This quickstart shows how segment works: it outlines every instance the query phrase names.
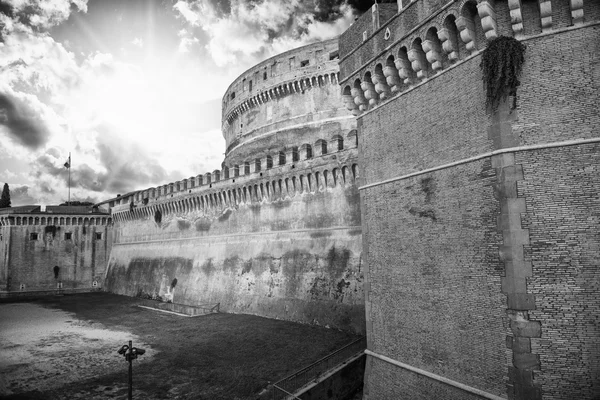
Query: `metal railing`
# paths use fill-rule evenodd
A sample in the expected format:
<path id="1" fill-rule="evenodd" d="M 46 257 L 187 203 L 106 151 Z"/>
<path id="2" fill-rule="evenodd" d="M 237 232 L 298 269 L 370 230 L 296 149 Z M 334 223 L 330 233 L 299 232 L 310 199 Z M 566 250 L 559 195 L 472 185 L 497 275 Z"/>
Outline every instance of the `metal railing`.
<path id="1" fill-rule="evenodd" d="M 272 384 L 270 390 L 272 395 L 265 397 L 272 400 L 289 399 L 300 399 L 292 394 L 298 391 L 298 390 L 312 381 L 316 381 L 320 376 L 338 365 L 363 352 L 366 347 L 366 337 L 362 337 L 348 344 L 343 347 L 300 370 Z"/>

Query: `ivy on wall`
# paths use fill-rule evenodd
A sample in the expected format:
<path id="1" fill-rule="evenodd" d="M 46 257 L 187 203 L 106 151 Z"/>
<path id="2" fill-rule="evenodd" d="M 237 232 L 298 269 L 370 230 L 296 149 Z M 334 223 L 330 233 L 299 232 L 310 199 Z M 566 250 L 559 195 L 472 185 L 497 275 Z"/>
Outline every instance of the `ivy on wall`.
<path id="1" fill-rule="evenodd" d="M 484 87 L 486 91 L 486 107 L 492 110 L 496 108 L 499 103 L 515 92 L 520 83 L 519 78 L 521 74 L 526 46 L 512 37 L 500 36 L 488 42 L 487 48 L 483 51 L 480 65 Z"/>

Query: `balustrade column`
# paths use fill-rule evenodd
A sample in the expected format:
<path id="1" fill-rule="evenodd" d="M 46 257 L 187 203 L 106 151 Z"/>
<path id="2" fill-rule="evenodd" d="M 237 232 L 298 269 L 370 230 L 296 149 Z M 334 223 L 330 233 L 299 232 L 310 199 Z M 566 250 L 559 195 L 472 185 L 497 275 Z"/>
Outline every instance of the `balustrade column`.
<path id="1" fill-rule="evenodd" d="M 578 25 L 583 24 L 584 20 L 583 0 L 570 0 L 571 15 L 572 19 L 573 25 Z"/>
<path id="2" fill-rule="evenodd" d="M 417 79 L 421 80 L 427 78 L 427 71 L 423 69 L 424 63 L 421 56 L 420 52 L 416 49 L 410 49 L 408 52 L 408 58 L 411 63 L 412 70 L 416 72 Z"/>
<path id="3" fill-rule="evenodd" d="M 379 96 L 380 100 L 384 100 L 391 97 L 391 90 L 386 81 L 386 77 L 384 75 L 382 71 L 376 70 L 372 76 L 372 79 L 374 84 L 375 90 Z"/>
<path id="4" fill-rule="evenodd" d="M 422 45 L 423 51 L 425 52 L 425 56 L 427 60 L 431 65 L 434 73 L 442 69 L 442 59 L 439 47 L 437 43 L 431 40 L 423 40 Z"/>
<path id="5" fill-rule="evenodd" d="M 487 40 L 492 40 L 498 36 L 497 31 L 496 15 L 493 7 L 488 0 L 485 0 L 478 4 L 477 5 L 477 9 L 481 20 L 481 24 Z"/>
<path id="6" fill-rule="evenodd" d="M 521 1 L 519 0 L 508 0 L 508 3 L 510 11 L 512 29 L 514 34 L 514 37 L 518 39 L 523 37 L 523 23 Z"/>
<path id="7" fill-rule="evenodd" d="M 410 72 L 412 69 L 410 61 L 406 59 L 399 57 L 399 58 L 395 60 L 395 65 L 397 69 L 399 77 L 404 81 L 402 82 L 406 85 L 410 85 L 412 83 L 411 80 L 411 72 Z"/>
<path id="8" fill-rule="evenodd" d="M 456 25 L 460 33 L 461 40 L 465 43 L 467 50 L 472 53 L 476 50 L 475 45 L 475 34 L 473 21 L 463 16 L 461 16 L 456 19 Z"/>
<path id="9" fill-rule="evenodd" d="M 366 80 L 364 80 L 361 84 L 361 89 L 363 90 L 365 98 L 366 98 L 371 106 L 371 107 L 375 107 L 378 103 L 379 97 L 372 82 L 370 82 Z"/>
<path id="10" fill-rule="evenodd" d="M 450 62 L 454 62 L 458 59 L 458 55 L 455 47 L 455 43 L 452 42 L 451 37 L 451 31 L 447 28 L 442 28 L 437 32 L 438 38 L 442 44 L 442 48 L 447 55 Z"/>
<path id="11" fill-rule="evenodd" d="M 368 107 L 367 104 L 367 99 L 366 99 L 362 90 L 360 87 L 353 87 L 351 90 L 355 104 L 357 105 L 360 111 L 366 111 Z"/>

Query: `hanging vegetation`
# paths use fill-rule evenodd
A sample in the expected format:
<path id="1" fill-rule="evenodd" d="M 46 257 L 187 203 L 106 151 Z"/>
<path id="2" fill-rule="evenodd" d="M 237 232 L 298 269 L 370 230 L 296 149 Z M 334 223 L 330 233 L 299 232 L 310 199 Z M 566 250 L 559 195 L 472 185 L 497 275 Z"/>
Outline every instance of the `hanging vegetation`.
<path id="1" fill-rule="evenodd" d="M 488 43 L 487 47 L 483 52 L 480 67 L 482 71 L 484 86 L 486 90 L 486 107 L 493 109 L 510 94 L 515 92 L 520 83 L 519 78 L 521 74 L 524 61 L 524 55 L 526 46 L 517 40 L 511 37 L 499 36 Z"/>

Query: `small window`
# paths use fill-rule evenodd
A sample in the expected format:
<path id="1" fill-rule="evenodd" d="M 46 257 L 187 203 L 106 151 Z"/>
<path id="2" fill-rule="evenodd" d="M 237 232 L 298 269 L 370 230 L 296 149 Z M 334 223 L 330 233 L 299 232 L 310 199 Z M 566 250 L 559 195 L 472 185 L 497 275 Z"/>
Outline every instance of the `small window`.
<path id="1" fill-rule="evenodd" d="M 366 31 L 364 31 L 362 37 L 364 42 L 365 41 L 366 41 L 368 37 L 368 32 Z"/>
<path id="2" fill-rule="evenodd" d="M 249 80 L 249 91 L 252 91 L 253 87 L 253 81 L 251 80 Z"/>
<path id="3" fill-rule="evenodd" d="M 263 74 L 263 80 L 267 80 L 267 74 L 266 69 Z"/>
<path id="4" fill-rule="evenodd" d="M 305 67 L 309 65 L 309 60 L 305 60 L 300 62 L 300 67 Z"/>
<path id="5" fill-rule="evenodd" d="M 64 240 L 72 240 L 72 232 L 66 232 L 64 235 Z"/>
<path id="6" fill-rule="evenodd" d="M 30 240 L 34 241 L 37 240 L 38 240 L 38 233 L 30 233 Z"/>
<path id="7" fill-rule="evenodd" d="M 235 99 L 235 94 L 236 96 L 235 92 L 232 92 L 231 94 L 231 98 L 232 100 Z"/>
<path id="8" fill-rule="evenodd" d="M 100 232 L 96 232 L 95 235 L 95 239 L 97 240 L 101 240 L 102 238 L 102 233 Z"/>
<path id="9" fill-rule="evenodd" d="M 340 52 L 336 51 L 329 54 L 329 60 L 331 61 L 339 59 L 339 53 Z"/>

